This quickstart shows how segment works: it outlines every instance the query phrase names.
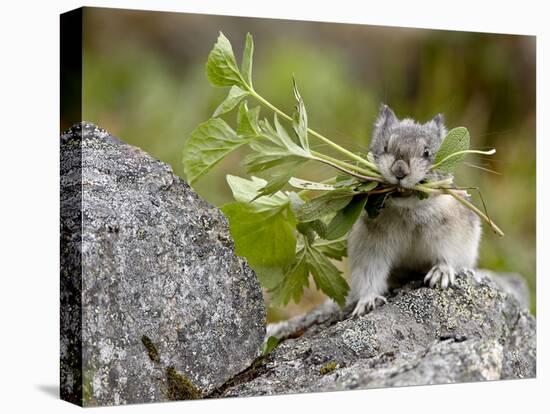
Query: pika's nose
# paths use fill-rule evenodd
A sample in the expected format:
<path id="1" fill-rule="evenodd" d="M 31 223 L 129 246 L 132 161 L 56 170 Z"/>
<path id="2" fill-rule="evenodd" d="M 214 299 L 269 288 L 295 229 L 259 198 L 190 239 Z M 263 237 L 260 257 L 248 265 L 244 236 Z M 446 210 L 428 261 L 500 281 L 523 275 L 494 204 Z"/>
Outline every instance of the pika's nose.
<path id="1" fill-rule="evenodd" d="M 393 173 L 398 180 L 402 179 L 409 175 L 410 171 L 409 167 L 405 161 L 401 160 L 396 160 L 393 164 L 391 168 L 392 173 Z"/>

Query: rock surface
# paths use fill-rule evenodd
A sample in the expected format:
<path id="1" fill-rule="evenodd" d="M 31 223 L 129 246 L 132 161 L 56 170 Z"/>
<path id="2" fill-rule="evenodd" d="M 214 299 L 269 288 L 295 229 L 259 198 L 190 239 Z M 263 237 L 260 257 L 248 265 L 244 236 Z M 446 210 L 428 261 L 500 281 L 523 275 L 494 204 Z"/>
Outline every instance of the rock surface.
<path id="1" fill-rule="evenodd" d="M 267 334 L 281 338 L 280 344 L 266 357 L 258 359 L 252 367 L 218 389 L 212 396 L 246 396 L 386 387 L 535 377 L 536 371 L 536 345 L 535 320 L 519 301 L 525 302 L 524 282 L 510 275 L 498 280 L 488 272 L 479 271 L 475 274 L 462 274 L 455 286 L 445 290 L 423 287 L 420 282 L 413 282 L 392 292 L 387 304 L 366 315 L 356 319 L 348 318 L 350 308 L 343 312 L 328 303 L 305 315 L 280 323 L 268 326 Z"/>
<path id="2" fill-rule="evenodd" d="M 82 401 L 84 405 L 109 405 L 193 398 L 204 396 L 250 365 L 260 352 L 265 333 L 265 310 L 260 286 L 253 272 L 243 260 L 235 256 L 226 220 L 220 211 L 199 198 L 188 185 L 173 174 L 170 167 L 154 159 L 139 149 L 128 145 L 92 124 L 82 124 L 74 127 L 61 137 L 62 210 L 82 210 L 82 228 L 79 236 L 77 219 L 64 223 L 62 233 L 77 237 L 65 237 L 65 245 L 81 253 L 82 347 Z M 80 179 L 79 162 L 81 166 L 81 199 L 62 196 Z M 67 354 L 62 331 L 62 365 Z M 78 380 L 66 374 L 65 381 Z M 64 382 L 62 373 L 62 389 L 71 385 Z"/>

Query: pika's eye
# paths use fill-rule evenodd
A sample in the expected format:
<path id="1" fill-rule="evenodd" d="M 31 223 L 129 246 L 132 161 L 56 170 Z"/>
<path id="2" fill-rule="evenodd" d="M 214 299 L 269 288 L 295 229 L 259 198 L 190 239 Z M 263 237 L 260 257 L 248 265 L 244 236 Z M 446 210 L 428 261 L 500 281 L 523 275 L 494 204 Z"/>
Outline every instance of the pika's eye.
<path id="1" fill-rule="evenodd" d="M 423 153 L 423 157 L 425 158 L 429 158 L 430 156 L 430 151 L 427 149 L 425 149 Z"/>
<path id="2" fill-rule="evenodd" d="M 388 145 L 386 144 L 383 149 L 386 154 L 388 151 Z"/>

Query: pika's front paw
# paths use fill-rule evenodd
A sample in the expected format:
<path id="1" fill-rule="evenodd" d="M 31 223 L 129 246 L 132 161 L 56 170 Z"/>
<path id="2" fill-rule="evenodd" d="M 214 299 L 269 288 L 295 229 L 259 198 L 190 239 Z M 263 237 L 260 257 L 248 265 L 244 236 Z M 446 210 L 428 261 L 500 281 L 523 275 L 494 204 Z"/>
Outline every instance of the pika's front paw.
<path id="1" fill-rule="evenodd" d="M 360 299 L 357 303 L 355 308 L 352 314 L 352 317 L 358 317 L 373 310 L 377 307 L 387 303 L 387 299 L 383 296 L 375 295 L 364 298 Z"/>
<path id="2" fill-rule="evenodd" d="M 469 277 L 474 279 L 477 283 L 481 282 L 482 276 L 475 271 L 474 269 L 470 268 L 462 268 L 457 272 L 457 276 L 460 277 Z"/>
<path id="3" fill-rule="evenodd" d="M 424 283 L 428 285 L 432 288 L 439 286 L 443 289 L 445 289 L 455 283 L 455 272 L 453 268 L 447 265 L 440 264 L 434 266 L 427 274 L 424 279 Z"/>

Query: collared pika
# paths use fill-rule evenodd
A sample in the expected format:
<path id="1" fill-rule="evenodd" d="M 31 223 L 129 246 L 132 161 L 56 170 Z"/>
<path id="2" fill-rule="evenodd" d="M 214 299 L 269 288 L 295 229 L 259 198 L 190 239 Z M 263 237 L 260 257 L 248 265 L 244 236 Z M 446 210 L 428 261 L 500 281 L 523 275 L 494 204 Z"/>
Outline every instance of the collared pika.
<path id="1" fill-rule="evenodd" d="M 434 195 L 421 200 L 411 191 L 402 196 L 392 196 L 387 199 L 384 207 L 376 218 L 369 218 L 365 211 L 355 224 L 348 238 L 348 251 L 351 270 L 351 288 L 346 302 L 356 304 L 353 315 L 357 316 L 369 311 L 384 302 L 390 280 L 402 274 L 421 273 L 428 286 L 446 288 L 454 283 L 456 271 L 473 268 L 476 264 L 481 231 L 479 218 L 449 195 Z M 443 178 L 430 170 L 435 154 L 447 133 L 441 113 L 423 125 L 411 119 L 399 120 L 387 105 L 383 105 L 376 121 L 369 149 L 384 179 L 405 189 L 410 189 L 423 180 Z"/>

